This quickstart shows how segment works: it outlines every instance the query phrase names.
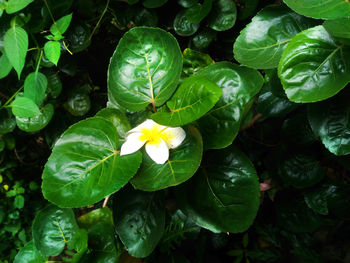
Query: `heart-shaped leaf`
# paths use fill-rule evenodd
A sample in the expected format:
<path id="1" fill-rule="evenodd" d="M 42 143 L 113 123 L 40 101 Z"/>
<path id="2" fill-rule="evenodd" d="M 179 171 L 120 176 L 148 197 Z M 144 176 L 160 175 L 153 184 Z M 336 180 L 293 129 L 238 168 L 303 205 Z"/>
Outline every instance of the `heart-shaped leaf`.
<path id="1" fill-rule="evenodd" d="M 49 104 L 45 105 L 41 110 L 41 114 L 38 115 L 30 118 L 26 118 L 16 117 L 16 121 L 18 128 L 24 131 L 29 132 L 33 132 L 41 130 L 47 126 L 53 116 L 54 112 L 54 108 L 52 104 Z"/>
<path id="2" fill-rule="evenodd" d="M 17 97 L 10 105 L 12 109 L 13 114 L 18 117 L 28 118 L 36 116 L 40 114 L 40 111 L 38 107 L 33 100 L 30 99 L 25 97 Z"/>
<path id="3" fill-rule="evenodd" d="M 176 16 L 174 20 L 174 29 L 176 33 L 177 34 L 181 36 L 190 36 L 194 34 L 198 30 L 199 26 L 199 24 L 197 24 L 190 22 L 187 18 L 185 14 L 185 10 L 181 10 Z"/>
<path id="4" fill-rule="evenodd" d="M 233 27 L 236 21 L 237 13 L 235 2 L 231 0 L 219 0 L 214 2 L 212 10 L 208 18 L 209 27 L 215 30 L 220 31 L 224 31 L 229 29 Z"/>
<path id="5" fill-rule="evenodd" d="M 30 99 L 40 106 L 45 97 L 45 93 L 47 88 L 48 83 L 47 79 L 45 75 L 39 72 L 31 72 L 26 78 L 24 84 L 24 95 L 25 97 Z"/>

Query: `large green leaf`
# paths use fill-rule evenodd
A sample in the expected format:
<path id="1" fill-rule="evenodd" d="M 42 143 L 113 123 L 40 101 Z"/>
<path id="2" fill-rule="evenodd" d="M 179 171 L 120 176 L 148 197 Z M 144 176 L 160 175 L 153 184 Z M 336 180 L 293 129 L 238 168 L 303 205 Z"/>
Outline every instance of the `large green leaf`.
<path id="1" fill-rule="evenodd" d="M 181 36 L 190 36 L 194 34 L 198 30 L 199 26 L 199 24 L 197 24 L 190 22 L 187 18 L 185 14 L 185 10 L 181 10 L 176 16 L 173 23 L 174 29 L 176 33 L 177 34 Z"/>
<path id="2" fill-rule="evenodd" d="M 350 17 L 346 18 L 344 18 L 332 20 L 326 20 L 323 24 L 323 25 L 328 32 L 334 37 L 339 38 L 343 38 L 350 39 Z"/>
<path id="3" fill-rule="evenodd" d="M 110 61 L 108 72 L 108 92 L 110 100 L 114 100 L 122 106 L 132 111 L 138 111 L 144 109 L 149 103 L 153 103 L 158 107 L 168 100 L 176 88 L 182 69 L 182 54 L 176 39 L 168 33 L 158 28 L 136 27 L 127 32 L 120 40 L 118 45 Z"/>
<path id="4" fill-rule="evenodd" d="M 78 122 L 69 128 L 56 143 L 52 153 L 44 169 L 43 176 L 42 191 L 46 199 L 62 207 L 78 207 L 90 205 L 117 191 L 127 183 L 131 179 L 138 169 L 141 162 L 141 153 L 139 152 L 130 155 L 120 156 L 119 145 L 119 138 L 116 127 L 112 123 L 101 117 L 94 117 Z"/>
<path id="5" fill-rule="evenodd" d="M 346 0 L 283 0 L 287 5 L 296 12 L 302 15 L 314 18 L 331 19 L 349 17 L 350 11 L 350 2 Z"/>
<path id="6" fill-rule="evenodd" d="M 47 79 L 45 75 L 39 72 L 31 72 L 26 78 L 24 84 L 24 96 L 32 100 L 33 101 L 38 105 L 40 105 L 44 99 L 48 83 Z"/>
<path id="7" fill-rule="evenodd" d="M 350 113 L 349 92 L 343 92 L 336 97 L 326 101 L 309 105 L 308 110 L 308 120 L 315 135 L 320 138 L 325 147 L 331 152 L 336 155 L 343 155 L 350 154 Z"/>
<path id="8" fill-rule="evenodd" d="M 33 132 L 38 131 L 46 127 L 51 120 L 53 116 L 54 112 L 54 108 L 52 104 L 46 104 L 41 110 L 41 114 L 38 115 L 30 118 L 16 117 L 16 121 L 18 128 L 24 131 L 29 132 Z"/>
<path id="9" fill-rule="evenodd" d="M 40 254 L 40 253 L 35 246 L 33 242 L 34 241 L 30 241 L 18 252 L 13 262 L 14 263 L 43 263 L 47 262 L 47 258 L 46 258 Z"/>
<path id="10" fill-rule="evenodd" d="M 35 103 L 35 102 L 28 98 L 24 97 L 17 97 L 10 105 L 12 109 L 13 114 L 18 117 L 28 118 L 36 116 L 40 114 L 40 111 L 38 107 Z"/>
<path id="11" fill-rule="evenodd" d="M 334 95 L 344 88 L 350 80 L 350 48 L 336 42 L 328 33 L 323 26 L 316 26 L 316 27 L 303 31 L 293 38 L 284 51 L 278 67 L 278 73 L 289 100 L 296 102 L 314 102 L 326 99 Z"/>
<path id="12" fill-rule="evenodd" d="M 184 80 L 170 100 L 166 103 L 171 112 L 157 112 L 150 117 L 157 123 L 168 126 L 182 126 L 192 122 L 198 119 L 211 109 L 216 103 L 222 95 L 221 89 L 213 82 L 205 76 L 194 75 Z"/>
<path id="13" fill-rule="evenodd" d="M 10 14 L 17 12 L 21 10 L 34 1 L 35 0 L 10 0 L 7 2 L 6 11 L 9 15 Z"/>
<path id="14" fill-rule="evenodd" d="M 18 75 L 18 78 L 20 78 L 21 73 L 25 63 L 25 60 L 28 48 L 28 36 L 25 30 L 19 27 L 15 24 L 6 32 L 6 33 L 4 37 L 4 45 L 5 53 L 9 61 L 16 71 Z"/>
<path id="15" fill-rule="evenodd" d="M 165 206 L 163 194 L 162 192 L 147 193 L 145 192 L 133 190 L 129 187 L 124 189 L 117 194 L 114 199 L 114 210 L 113 212 L 116 232 L 127 249 L 129 254 L 135 257 L 141 258 L 149 256 L 157 245 L 163 235 L 165 224 Z"/>
<path id="16" fill-rule="evenodd" d="M 242 119 L 247 106 L 252 104 L 249 103 L 260 90 L 263 84 L 263 79 L 258 71 L 227 62 L 221 62 L 208 66 L 197 74 L 205 76 L 215 83 L 222 89 L 223 95 L 212 109 L 200 119 L 197 122 L 202 133 L 205 148 L 214 149 L 223 148 L 231 144 L 238 133 Z"/>
<path id="17" fill-rule="evenodd" d="M 131 181 L 131 182 L 135 188 L 145 191 L 155 191 L 180 184 L 192 177 L 198 168 L 200 164 L 202 157 L 203 145 L 201 136 L 198 130 L 192 126 L 185 128 L 186 136 L 185 140 L 176 148 L 170 151 L 169 160 L 164 164 L 160 165 L 155 163 L 147 154 L 143 154 L 143 162 L 136 176 Z"/>
<path id="18" fill-rule="evenodd" d="M 246 156 L 238 150 L 234 148 L 218 151 L 213 151 L 206 160 L 205 167 L 192 179 L 176 192 L 178 202 L 181 209 L 199 225 L 214 232 L 230 232 L 234 233 L 246 231 L 253 222 L 258 210 L 259 204 L 260 192 L 258 178 L 254 166 Z"/>
<path id="19" fill-rule="evenodd" d="M 40 251 L 42 255 L 47 256 L 57 256 L 63 251 L 65 247 L 72 239 L 79 229 L 75 219 L 74 212 L 70 209 L 62 209 L 57 207 L 53 205 L 49 205 L 42 210 L 38 212 L 33 222 L 32 229 L 33 238 L 36 248 Z"/>
<path id="20" fill-rule="evenodd" d="M 212 4 L 213 0 L 204 0 L 203 3 L 204 4 L 197 3 L 193 5 L 187 9 L 186 14 L 187 19 L 193 23 L 199 23 L 208 15 L 212 8 Z"/>
<path id="21" fill-rule="evenodd" d="M 235 23 L 237 15 L 236 5 L 235 5 L 234 1 L 230 0 L 219 0 L 214 2 L 212 11 L 211 12 L 208 18 L 209 27 L 210 27 L 215 30 L 220 31 L 224 31 L 229 29 L 233 27 Z"/>
<path id="22" fill-rule="evenodd" d="M 300 32 L 317 24 L 315 21 L 296 14 L 284 6 L 268 6 L 259 12 L 245 28 L 241 32 L 234 44 L 234 56 L 237 61 L 246 66 L 259 69 L 265 69 L 278 67 L 277 66 L 283 51 L 290 39 Z"/>
<path id="23" fill-rule="evenodd" d="M 0 57 L 0 79 L 5 78 L 10 72 L 12 68 L 12 66 L 9 61 L 6 55 L 4 54 L 3 53 Z"/>

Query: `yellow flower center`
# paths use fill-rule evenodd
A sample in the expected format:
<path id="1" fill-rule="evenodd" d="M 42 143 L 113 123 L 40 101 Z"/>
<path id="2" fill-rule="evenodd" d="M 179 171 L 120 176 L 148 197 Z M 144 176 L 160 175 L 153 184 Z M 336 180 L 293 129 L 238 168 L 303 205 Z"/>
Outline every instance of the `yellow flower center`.
<path id="1" fill-rule="evenodd" d="M 148 143 L 158 145 L 161 141 L 162 138 L 166 143 L 171 139 L 169 134 L 163 132 L 166 128 L 161 129 L 160 127 L 153 127 L 149 129 L 147 128 L 141 128 L 142 135 L 141 135 L 139 139 L 143 141 L 145 140 Z"/>

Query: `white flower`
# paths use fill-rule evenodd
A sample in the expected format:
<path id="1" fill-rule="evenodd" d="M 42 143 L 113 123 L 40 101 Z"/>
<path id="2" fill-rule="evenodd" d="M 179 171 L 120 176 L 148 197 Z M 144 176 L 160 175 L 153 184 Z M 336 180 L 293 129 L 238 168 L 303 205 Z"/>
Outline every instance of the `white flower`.
<path id="1" fill-rule="evenodd" d="M 122 146 L 120 155 L 125 155 L 133 153 L 140 149 L 145 143 L 145 147 L 146 151 L 150 158 L 158 164 L 164 164 L 168 160 L 169 156 L 169 149 L 175 148 L 181 144 L 185 138 L 186 134 L 184 130 L 180 127 L 169 127 L 160 125 L 156 123 L 151 119 L 147 119 L 146 121 L 126 133 L 126 141 Z"/>

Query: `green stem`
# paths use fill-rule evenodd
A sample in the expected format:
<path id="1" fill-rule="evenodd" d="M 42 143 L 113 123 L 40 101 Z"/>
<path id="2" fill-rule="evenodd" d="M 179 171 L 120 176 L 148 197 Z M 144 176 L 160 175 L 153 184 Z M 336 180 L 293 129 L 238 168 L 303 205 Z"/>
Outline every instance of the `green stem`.
<path id="1" fill-rule="evenodd" d="M 43 53 L 42 49 L 41 51 L 40 49 L 40 54 L 39 59 L 38 59 L 36 68 L 35 73 L 37 74 L 39 70 L 39 68 L 41 61 Z"/>
<path id="2" fill-rule="evenodd" d="M 10 105 L 10 103 L 16 96 L 23 88 L 24 87 L 23 85 L 11 96 L 1 108 L 4 108 L 8 106 L 9 103 Z"/>
<path id="3" fill-rule="evenodd" d="M 99 26 L 101 22 L 101 21 L 108 9 L 108 8 L 110 1 L 111 0 L 107 0 L 107 3 L 104 10 L 103 11 L 98 21 L 91 34 L 90 35 L 89 40 L 93 39 L 92 38 L 92 37 Z"/>

